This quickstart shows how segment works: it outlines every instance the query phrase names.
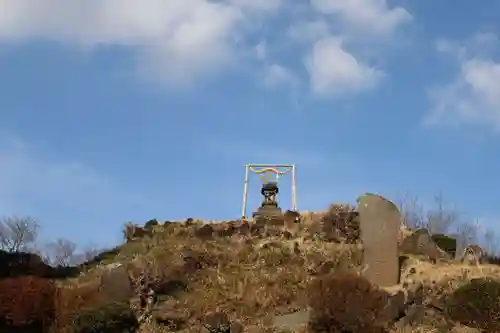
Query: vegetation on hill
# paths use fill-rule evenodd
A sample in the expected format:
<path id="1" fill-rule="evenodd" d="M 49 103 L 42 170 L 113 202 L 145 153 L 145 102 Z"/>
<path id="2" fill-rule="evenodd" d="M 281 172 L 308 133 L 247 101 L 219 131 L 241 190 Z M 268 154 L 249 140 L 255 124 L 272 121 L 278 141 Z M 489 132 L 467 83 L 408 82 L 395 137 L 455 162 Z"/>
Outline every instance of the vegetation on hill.
<path id="1" fill-rule="evenodd" d="M 403 294 L 373 285 L 363 278 L 362 247 L 359 243 L 359 225 L 355 209 L 348 205 L 332 205 L 326 212 L 302 213 L 299 224 L 292 220 L 264 221 L 233 221 L 210 223 L 191 219 L 181 222 L 149 221 L 142 227 L 129 222 L 123 227 L 125 243 L 77 266 L 68 264 L 72 261 L 59 257 L 59 266 L 50 265 L 39 255 L 13 251 L 28 248 L 26 243 L 0 253 L 0 264 L 4 273 L 0 278 L 0 332 L 167 332 L 180 331 L 241 332 L 350 332 L 354 333 L 387 332 L 433 332 L 437 330 L 464 332 L 487 330 L 492 332 L 499 327 L 500 310 L 494 305 L 500 294 L 498 258 L 490 256 L 488 265 L 468 266 L 453 262 L 430 262 L 424 258 L 407 255 L 401 274 L 402 287 L 421 286 L 417 299 L 402 310 L 398 307 L 388 315 L 387 309 Z M 478 293 L 489 296 L 477 299 Z"/>

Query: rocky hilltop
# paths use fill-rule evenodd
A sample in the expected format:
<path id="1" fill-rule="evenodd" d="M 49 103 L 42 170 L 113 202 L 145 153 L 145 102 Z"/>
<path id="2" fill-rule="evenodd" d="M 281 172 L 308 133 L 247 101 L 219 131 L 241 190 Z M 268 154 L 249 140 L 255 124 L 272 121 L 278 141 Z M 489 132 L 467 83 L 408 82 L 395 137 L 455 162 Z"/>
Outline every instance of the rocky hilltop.
<path id="1" fill-rule="evenodd" d="M 489 263 L 487 257 L 474 249 L 469 256 L 456 255 L 453 240 L 443 235 L 431 235 L 424 229 L 413 230 L 406 227 L 399 220 L 394 241 L 397 251 L 374 258 L 366 253 L 368 248 L 375 253 L 383 248 L 375 243 L 369 245 L 364 232 L 362 211 L 348 205 L 333 205 L 323 212 L 303 212 L 299 215 L 290 213 L 281 218 L 214 222 L 191 219 L 180 222 L 160 222 L 152 220 L 141 226 L 130 223 L 124 226 L 124 244 L 82 265 L 56 273 L 32 259 L 16 266 L 16 274 L 5 274 L 0 280 L 0 311 L 2 330 L 6 332 L 209 332 L 350 332 L 355 333 L 390 332 L 500 332 L 500 266 Z M 376 262 L 397 262 L 396 281 L 391 285 L 378 285 L 377 274 L 367 274 L 380 264 Z M 24 276 L 18 272 L 25 267 L 31 267 Z M 12 263 L 2 266 L 13 272 Z"/>

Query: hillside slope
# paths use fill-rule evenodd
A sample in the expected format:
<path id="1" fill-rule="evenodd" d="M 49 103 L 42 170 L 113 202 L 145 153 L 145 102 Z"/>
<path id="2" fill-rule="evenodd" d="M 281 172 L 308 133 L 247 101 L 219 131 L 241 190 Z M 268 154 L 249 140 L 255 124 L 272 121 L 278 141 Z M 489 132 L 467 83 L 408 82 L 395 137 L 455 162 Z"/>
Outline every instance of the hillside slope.
<path id="1" fill-rule="evenodd" d="M 407 255 L 402 266 L 401 285 L 385 289 L 372 286 L 362 278 L 362 247 L 359 243 L 355 212 L 347 206 L 334 206 L 329 212 L 304 214 L 298 224 L 291 220 L 271 221 L 237 221 L 218 223 L 195 221 L 157 223 L 151 220 L 144 229 L 130 224 L 125 229 L 126 243 L 82 267 L 79 276 L 56 281 L 58 288 L 54 318 L 50 323 L 50 330 L 60 332 L 136 332 L 205 331 L 212 326 L 212 332 L 224 332 L 226 323 L 231 332 L 245 331 L 258 332 L 294 331 L 311 332 L 430 332 L 436 329 L 458 332 L 473 332 L 487 328 L 491 333 L 500 328 L 500 306 L 493 301 L 500 296 L 500 284 L 496 281 L 500 276 L 500 267 L 496 265 L 465 265 L 452 262 L 432 262 L 421 256 Z M 387 316 L 390 307 L 396 308 Z M 409 293 L 415 294 L 409 302 Z"/>

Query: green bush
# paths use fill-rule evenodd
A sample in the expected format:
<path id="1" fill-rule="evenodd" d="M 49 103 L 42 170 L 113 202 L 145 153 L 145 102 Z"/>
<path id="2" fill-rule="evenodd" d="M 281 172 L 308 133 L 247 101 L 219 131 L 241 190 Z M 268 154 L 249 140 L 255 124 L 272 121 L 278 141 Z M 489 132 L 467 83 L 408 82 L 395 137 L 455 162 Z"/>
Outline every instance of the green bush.
<path id="1" fill-rule="evenodd" d="M 500 325 L 500 281 L 487 278 L 475 279 L 457 289 L 446 301 L 446 310 L 451 319 L 465 325 L 491 332 L 497 332 Z"/>
<path id="2" fill-rule="evenodd" d="M 83 311 L 78 314 L 74 321 L 73 329 L 74 333 L 117 333 L 134 332 L 138 327 L 138 322 L 127 301 L 121 303 L 112 303 L 97 309 L 88 309 Z"/>
<path id="3" fill-rule="evenodd" d="M 457 241 L 455 238 L 442 234 L 435 234 L 431 236 L 431 237 L 435 244 L 440 248 L 449 254 L 454 258 L 456 254 L 457 246 Z"/>

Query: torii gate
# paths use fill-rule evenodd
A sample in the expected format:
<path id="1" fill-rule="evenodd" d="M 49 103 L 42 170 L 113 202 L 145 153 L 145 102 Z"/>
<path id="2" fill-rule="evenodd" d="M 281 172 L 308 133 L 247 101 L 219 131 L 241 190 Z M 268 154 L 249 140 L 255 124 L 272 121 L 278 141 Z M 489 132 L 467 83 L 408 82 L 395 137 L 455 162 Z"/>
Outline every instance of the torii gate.
<path id="1" fill-rule="evenodd" d="M 243 192 L 242 218 L 246 218 L 246 209 L 247 203 L 248 187 L 250 172 L 260 175 L 264 184 L 272 180 L 269 175 L 274 174 L 275 176 L 275 182 L 278 182 L 281 176 L 291 171 L 292 177 L 292 187 L 291 191 L 292 201 L 292 211 L 297 211 L 296 189 L 295 174 L 296 168 L 296 164 L 245 164 L 245 170 L 244 193 Z"/>

